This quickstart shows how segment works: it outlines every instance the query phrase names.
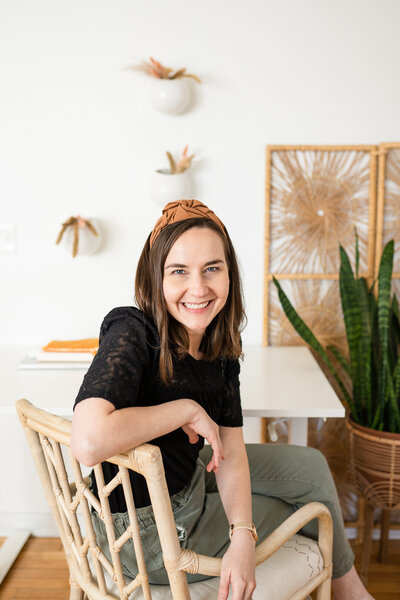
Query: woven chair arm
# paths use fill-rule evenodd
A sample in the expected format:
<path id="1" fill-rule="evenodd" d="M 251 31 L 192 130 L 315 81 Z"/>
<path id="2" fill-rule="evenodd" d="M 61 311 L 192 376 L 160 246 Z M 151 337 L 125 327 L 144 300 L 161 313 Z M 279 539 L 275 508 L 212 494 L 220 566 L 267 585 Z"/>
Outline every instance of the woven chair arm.
<path id="1" fill-rule="evenodd" d="M 311 520 L 318 518 L 319 522 L 319 538 L 318 542 L 324 564 L 324 568 L 330 569 L 332 558 L 332 541 L 333 537 L 332 520 L 329 510 L 323 504 L 316 502 L 308 504 L 297 510 L 294 514 L 289 517 L 266 538 L 261 543 L 256 546 L 256 564 L 259 565 L 271 556 L 287 541 Z M 205 575 L 218 576 L 220 572 L 222 559 L 198 554 L 189 550 L 182 550 L 179 558 L 175 561 L 168 561 L 168 568 L 174 571 L 182 570 L 189 573 L 199 573 Z"/>
<path id="2" fill-rule="evenodd" d="M 268 558 L 281 546 L 313 519 L 318 518 L 319 524 L 318 539 L 318 543 L 324 563 L 324 567 L 330 567 L 332 560 L 332 552 L 333 530 L 331 514 L 326 506 L 317 502 L 312 502 L 302 507 L 289 517 L 279 526 L 264 540 L 256 547 L 256 564 L 259 564 Z"/>

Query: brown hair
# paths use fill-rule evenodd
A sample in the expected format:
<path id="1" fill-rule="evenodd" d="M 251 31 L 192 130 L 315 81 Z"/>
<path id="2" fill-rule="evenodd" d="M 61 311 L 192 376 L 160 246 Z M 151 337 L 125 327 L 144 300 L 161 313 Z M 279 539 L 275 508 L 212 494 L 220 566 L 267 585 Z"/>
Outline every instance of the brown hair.
<path id="1" fill-rule="evenodd" d="M 138 306 L 155 324 L 160 338 L 160 353 L 159 368 L 162 381 L 166 384 L 170 384 L 173 376 L 173 353 L 180 357 L 187 355 L 189 348 L 189 337 L 183 325 L 175 320 L 167 311 L 163 290 L 164 267 L 166 258 L 177 239 L 186 231 L 194 227 L 209 228 L 219 235 L 223 243 L 228 268 L 230 285 L 228 297 L 224 306 L 208 326 L 201 342 L 200 349 L 205 355 L 205 361 L 223 357 L 235 359 L 241 356 L 240 334 L 246 321 L 239 270 L 235 251 L 227 231 L 223 233 L 216 223 L 206 218 L 192 218 L 166 226 L 159 234 L 150 250 L 150 234 L 147 239 L 138 263 L 135 282 L 135 299 Z"/>

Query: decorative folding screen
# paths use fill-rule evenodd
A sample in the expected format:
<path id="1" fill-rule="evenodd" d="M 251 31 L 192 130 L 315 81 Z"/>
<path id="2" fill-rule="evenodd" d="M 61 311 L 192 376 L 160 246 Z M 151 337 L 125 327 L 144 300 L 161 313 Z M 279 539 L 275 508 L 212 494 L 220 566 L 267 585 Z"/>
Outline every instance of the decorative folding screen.
<path id="1" fill-rule="evenodd" d="M 278 279 L 299 312 L 308 323 L 321 341 L 337 344 L 343 337 L 338 286 L 339 256 L 338 246 L 340 242 L 350 255 L 354 255 L 354 226 L 357 225 L 360 245 L 360 268 L 365 277 L 373 278 L 375 244 L 374 233 L 376 198 L 377 146 L 268 146 L 267 152 L 265 277 L 264 314 L 264 345 L 291 345 L 301 342 L 283 314 L 272 280 L 272 273 Z"/>

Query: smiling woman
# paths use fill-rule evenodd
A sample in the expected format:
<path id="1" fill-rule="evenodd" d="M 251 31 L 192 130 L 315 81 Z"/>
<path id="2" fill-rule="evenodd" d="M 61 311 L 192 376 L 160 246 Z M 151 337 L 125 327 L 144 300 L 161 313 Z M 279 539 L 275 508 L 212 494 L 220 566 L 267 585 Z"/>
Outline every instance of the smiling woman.
<path id="1" fill-rule="evenodd" d="M 110 456 L 147 442 L 157 445 L 161 450 L 171 502 L 182 548 L 215 557 L 223 556 L 218 600 L 226 600 L 231 587 L 234 600 L 250 600 L 255 588 L 255 540 L 264 538 L 299 507 L 313 501 L 322 502 L 330 509 L 334 525 L 333 566 L 337 600 L 368 597 L 353 567 L 353 555 L 346 537 L 335 487 L 325 460 L 315 449 L 291 446 L 251 445 L 246 447 L 243 439 L 239 379 L 241 348 L 240 332 L 245 318 L 238 267 L 234 249 L 225 227 L 212 211 L 196 200 L 182 200 L 167 205 L 146 242 L 139 260 L 135 283 L 136 307 L 117 307 L 105 317 L 100 332 L 100 346 L 76 399 L 72 428 L 72 451 L 81 462 L 90 466 L 101 462 L 106 485 L 114 479 L 117 467 L 106 461 Z M 146 559 L 150 583 L 168 584 L 147 487 L 137 474 L 130 472 L 135 502 L 143 527 L 141 536 L 148 553 Z M 115 526 L 121 533 L 130 525 L 126 506 L 116 487 L 109 497 Z M 121 557 L 125 575 L 133 579 L 138 573 L 134 552 L 130 552 Z M 104 523 L 94 511 L 92 517 L 98 540 L 107 556 L 108 551 Z M 317 537 L 315 520 L 303 529 L 306 536 Z M 189 583 L 206 577 L 198 573 L 188 575 Z"/>

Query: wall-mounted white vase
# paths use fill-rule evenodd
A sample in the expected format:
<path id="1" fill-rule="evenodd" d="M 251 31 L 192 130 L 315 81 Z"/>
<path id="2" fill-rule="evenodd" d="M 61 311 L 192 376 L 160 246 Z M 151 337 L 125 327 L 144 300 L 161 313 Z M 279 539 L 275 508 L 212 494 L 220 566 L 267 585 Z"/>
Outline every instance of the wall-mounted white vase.
<path id="1" fill-rule="evenodd" d="M 177 174 L 172 174 L 167 170 L 158 170 L 152 174 L 150 185 L 150 191 L 153 200 L 164 207 L 167 203 L 187 198 L 190 191 L 190 178 L 187 171 Z"/>
<path id="2" fill-rule="evenodd" d="M 79 233 L 78 251 L 77 256 L 82 255 L 91 255 L 96 253 L 100 246 L 101 242 L 101 231 L 98 221 L 89 217 L 88 219 L 98 233 L 96 237 L 87 226 L 83 226 L 78 225 Z M 66 249 L 68 253 L 72 256 L 74 240 L 74 227 L 68 227 L 64 233 L 60 244 Z"/>
<path id="3" fill-rule="evenodd" d="M 188 81 L 184 78 L 172 79 L 160 79 L 153 77 L 148 79 L 148 97 L 151 104 L 157 111 L 165 114 L 176 115 L 182 113 L 188 105 L 190 98 L 190 89 Z"/>

